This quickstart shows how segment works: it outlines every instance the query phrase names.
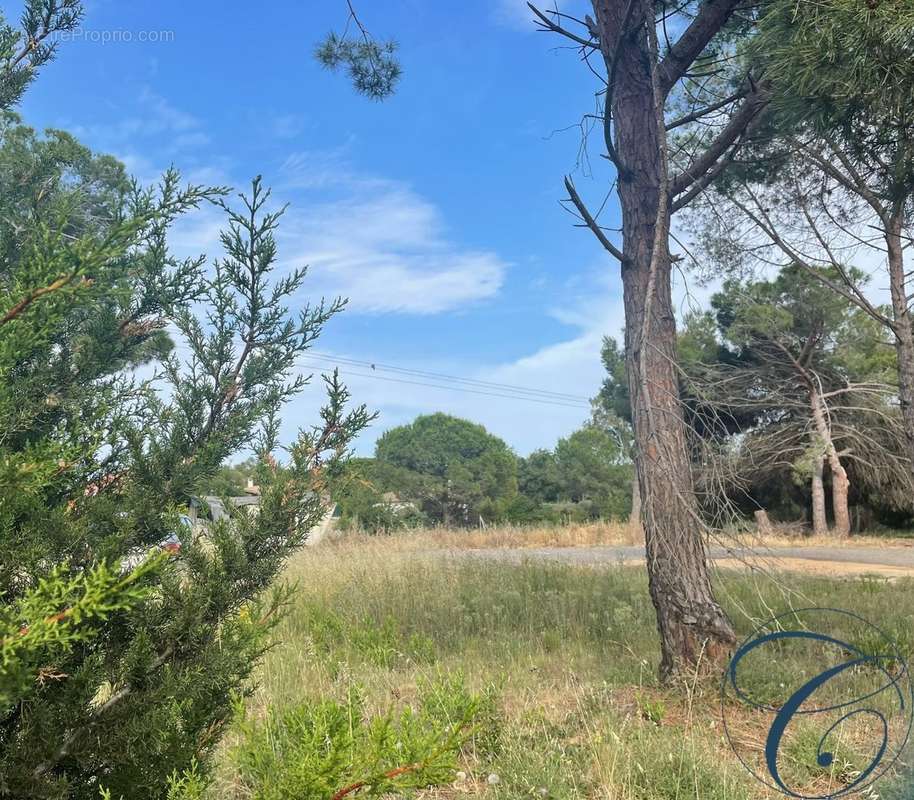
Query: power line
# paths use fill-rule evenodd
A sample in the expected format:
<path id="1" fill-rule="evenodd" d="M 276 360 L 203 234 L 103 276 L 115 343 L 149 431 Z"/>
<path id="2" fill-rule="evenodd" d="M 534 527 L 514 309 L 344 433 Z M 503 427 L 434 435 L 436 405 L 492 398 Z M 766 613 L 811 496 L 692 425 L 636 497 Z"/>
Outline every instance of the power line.
<path id="1" fill-rule="evenodd" d="M 341 374 L 357 377 L 361 377 L 403 384 L 422 386 L 450 391 L 454 391 L 507 399 L 532 402 L 561 407 L 577 409 L 589 408 L 589 404 L 569 402 L 564 402 L 557 400 L 541 398 L 528 395 L 518 395 L 492 392 L 452 385 L 451 386 L 392 377 L 370 373 L 356 372 L 347 367 L 340 370 Z M 305 356 L 325 364 L 322 359 L 318 359 L 314 356 Z M 331 366 L 336 366 L 331 362 Z"/>
<path id="2" fill-rule="evenodd" d="M 364 368 L 369 368 L 373 371 L 385 371 L 412 376 L 447 381 L 451 381 L 478 387 L 551 398 L 562 401 L 583 402 L 589 405 L 591 399 L 583 396 L 541 389 L 460 377 L 446 374 L 400 367 L 380 363 L 309 351 L 305 354 Z"/>

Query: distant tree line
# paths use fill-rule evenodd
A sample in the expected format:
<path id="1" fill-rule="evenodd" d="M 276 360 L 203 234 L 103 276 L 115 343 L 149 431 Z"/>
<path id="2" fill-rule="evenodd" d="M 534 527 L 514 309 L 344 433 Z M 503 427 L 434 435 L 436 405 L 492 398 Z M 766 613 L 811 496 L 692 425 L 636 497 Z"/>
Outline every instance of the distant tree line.
<path id="1" fill-rule="evenodd" d="M 623 422 L 614 429 L 597 413 L 578 430 L 559 440 L 553 450 L 539 449 L 524 457 L 517 456 L 505 442 L 480 425 L 441 413 L 420 416 L 411 423 L 391 429 L 379 438 L 373 458 L 352 459 L 343 470 L 334 493 L 344 525 L 375 532 L 422 525 L 474 527 L 497 523 L 538 524 L 610 518 L 623 519 L 630 515 L 633 472 L 626 445 L 628 434 Z"/>
<path id="2" fill-rule="evenodd" d="M 884 328 L 860 308 L 797 265 L 789 265 L 770 279 L 728 279 L 705 312 L 688 314 L 677 337 L 681 395 L 693 445 L 699 494 L 705 484 L 710 505 L 728 503 L 734 524 L 763 508 L 775 523 L 799 523 L 816 533 L 908 526 L 914 522 L 910 498 L 914 493 L 907 456 L 904 423 L 892 379 L 897 370 L 896 351 Z M 344 525 L 376 532 L 425 525 L 472 527 L 495 523 L 536 524 L 629 518 L 639 495 L 633 481 L 631 415 L 625 355 L 615 338 L 605 337 L 601 354 L 606 373 L 586 423 L 552 447 L 517 457 L 504 442 L 479 425 L 441 413 L 421 416 L 409 424 L 391 429 L 380 438 L 373 457 L 354 459 L 345 467 L 335 493 Z M 849 268 L 850 277 L 863 285 L 865 276 Z M 244 475 L 234 471 L 237 488 L 244 488 Z"/>
<path id="3" fill-rule="evenodd" d="M 730 524 L 751 519 L 755 511 L 764 509 L 774 523 L 800 523 L 810 532 L 846 534 L 853 530 L 907 527 L 914 523 L 912 484 L 904 424 L 894 379 L 897 368 L 896 350 L 887 332 L 866 312 L 797 265 L 787 265 L 769 279 L 728 279 L 712 298 L 709 310 L 687 314 L 676 339 L 681 393 L 699 494 L 705 506 L 728 507 Z M 626 420 L 630 416 L 627 374 L 623 350 L 613 338 L 606 337 L 602 353 L 606 375 L 594 408 Z M 849 277 L 864 286 L 865 275 L 848 267 Z"/>

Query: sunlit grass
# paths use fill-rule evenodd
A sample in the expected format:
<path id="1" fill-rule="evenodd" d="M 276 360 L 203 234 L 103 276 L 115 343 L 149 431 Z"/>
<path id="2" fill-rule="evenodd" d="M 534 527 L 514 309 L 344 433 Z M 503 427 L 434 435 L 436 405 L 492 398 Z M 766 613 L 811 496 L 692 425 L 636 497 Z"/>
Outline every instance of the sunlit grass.
<path id="1" fill-rule="evenodd" d="M 429 791 L 428 797 L 545 798 L 611 798 L 615 800 L 668 800 L 770 797 L 729 751 L 720 721 L 717 674 L 668 688 L 657 685 L 658 640 L 644 572 L 642 568 L 586 568 L 536 561 L 511 564 L 437 552 L 432 548 L 357 537 L 306 549 L 287 570 L 287 579 L 298 584 L 293 602 L 278 630 L 279 644 L 269 653 L 259 675 L 260 687 L 249 703 L 252 714 L 316 698 L 344 696 L 352 685 L 361 687 L 368 710 L 375 713 L 415 702 L 419 686 L 437 676 L 460 673 L 473 690 L 495 693 L 497 712 L 497 746 L 467 750 L 454 786 Z M 818 604 L 849 609 L 898 633 L 905 631 L 914 611 L 914 580 L 747 577 L 744 573 L 722 572 L 717 589 L 742 636 L 750 633 L 757 624 L 790 605 Z M 803 730 L 785 751 L 791 777 L 814 786 L 829 776 L 808 767 L 808 734 Z M 785 677 L 813 670 L 808 654 L 788 652 L 760 685 L 776 689 Z M 738 736 L 762 748 L 767 727 L 765 718 L 736 708 Z M 230 768 L 223 767 L 214 797 L 234 800 Z M 910 635 L 900 637 L 907 658 L 913 654 Z"/>

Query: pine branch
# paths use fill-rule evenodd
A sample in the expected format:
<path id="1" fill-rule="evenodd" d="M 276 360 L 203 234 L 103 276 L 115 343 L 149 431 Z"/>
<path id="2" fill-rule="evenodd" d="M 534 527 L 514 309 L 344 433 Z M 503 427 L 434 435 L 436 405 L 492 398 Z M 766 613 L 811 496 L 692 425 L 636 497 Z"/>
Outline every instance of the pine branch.
<path id="1" fill-rule="evenodd" d="M 564 180 L 566 189 L 569 194 L 569 198 L 575 206 L 580 214 L 586 225 L 594 234 L 606 250 L 617 259 L 621 262 L 624 262 L 624 253 L 611 242 L 589 211 L 577 191 L 570 176 L 566 176 Z"/>
<path id="2" fill-rule="evenodd" d="M 699 181 L 720 162 L 727 150 L 743 136 L 750 125 L 770 101 L 770 87 L 766 82 L 755 86 L 732 115 L 720 133 L 709 143 L 704 151 L 693 160 L 689 167 L 671 180 L 671 195 L 675 197 L 681 194 L 697 181 Z"/>
<path id="3" fill-rule="evenodd" d="M 595 38 L 586 39 L 570 31 L 552 20 L 535 6 L 532 2 L 527 2 L 527 6 L 536 16 L 541 27 L 539 31 L 556 33 L 585 48 L 589 48 L 598 49 L 600 45 L 599 39 Z"/>
<path id="4" fill-rule="evenodd" d="M 733 13 L 744 0 L 705 0 L 695 17 L 680 37 L 671 47 L 659 65 L 659 79 L 661 92 L 664 97 L 668 95 L 679 79 L 683 77 L 712 40 L 720 31 Z"/>
<path id="5" fill-rule="evenodd" d="M 748 85 L 746 87 L 714 103 L 703 107 L 688 114 L 678 118 L 666 124 L 665 128 L 668 132 L 682 126 L 699 120 L 706 116 L 722 109 L 738 100 L 745 98 L 747 94 L 752 88 Z"/>

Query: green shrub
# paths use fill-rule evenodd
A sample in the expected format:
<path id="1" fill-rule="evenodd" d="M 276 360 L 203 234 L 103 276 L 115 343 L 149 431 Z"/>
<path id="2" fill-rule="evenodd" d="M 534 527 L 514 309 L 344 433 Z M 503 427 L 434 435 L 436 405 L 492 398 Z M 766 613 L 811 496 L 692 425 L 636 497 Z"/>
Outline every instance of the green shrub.
<path id="1" fill-rule="evenodd" d="M 263 721 L 248 721 L 241 710 L 236 724 L 241 739 L 228 756 L 238 794 L 251 800 L 320 800 L 356 794 L 370 798 L 453 781 L 458 755 L 474 734 L 474 722 L 482 710 L 490 709 L 491 698 L 470 694 L 459 677 L 440 678 L 421 687 L 417 704 L 368 718 L 359 689 L 351 689 L 343 700 L 308 701 L 283 710 L 271 709 Z"/>
<path id="2" fill-rule="evenodd" d="M 0 192 L 0 383 L 0 774 L 0 794 L 11 797 L 97 800 L 102 786 L 115 798 L 162 798 L 175 769 L 182 775 L 195 761 L 204 774 L 228 716 L 232 692 L 250 692 L 250 679 L 288 595 L 274 581 L 324 512 L 324 476 L 339 467 L 352 437 L 370 421 L 364 408 L 348 410 L 348 395 L 336 375 L 325 377 L 328 397 L 318 426 L 304 432 L 280 454 L 274 423 L 284 403 L 306 385 L 296 366 L 298 358 L 343 305 L 339 300 L 293 312 L 283 304 L 298 292 L 305 273 L 296 269 L 273 282 L 279 212 L 268 212 L 269 193 L 257 178 L 238 208 L 223 202 L 224 188 L 181 187 L 179 173 L 170 169 L 156 189 L 132 188 L 116 161 L 94 156 L 68 137 L 37 138 L 29 129 L 0 120 L 0 186 L 18 186 L 17 193 Z M 228 457 L 246 447 L 257 451 L 260 514 L 232 510 L 231 517 L 197 532 L 179 523 L 180 515 Z M 227 217 L 223 256 L 211 272 L 202 257 L 180 261 L 168 251 L 168 232 L 183 214 L 212 201 Z M 46 175 L 51 190 L 18 181 L 19 172 Z M 186 343 L 180 358 L 174 356 L 167 328 Z M 40 206 L 21 226 L 15 214 Z M 142 365 L 150 367 L 144 379 L 134 373 Z"/>

